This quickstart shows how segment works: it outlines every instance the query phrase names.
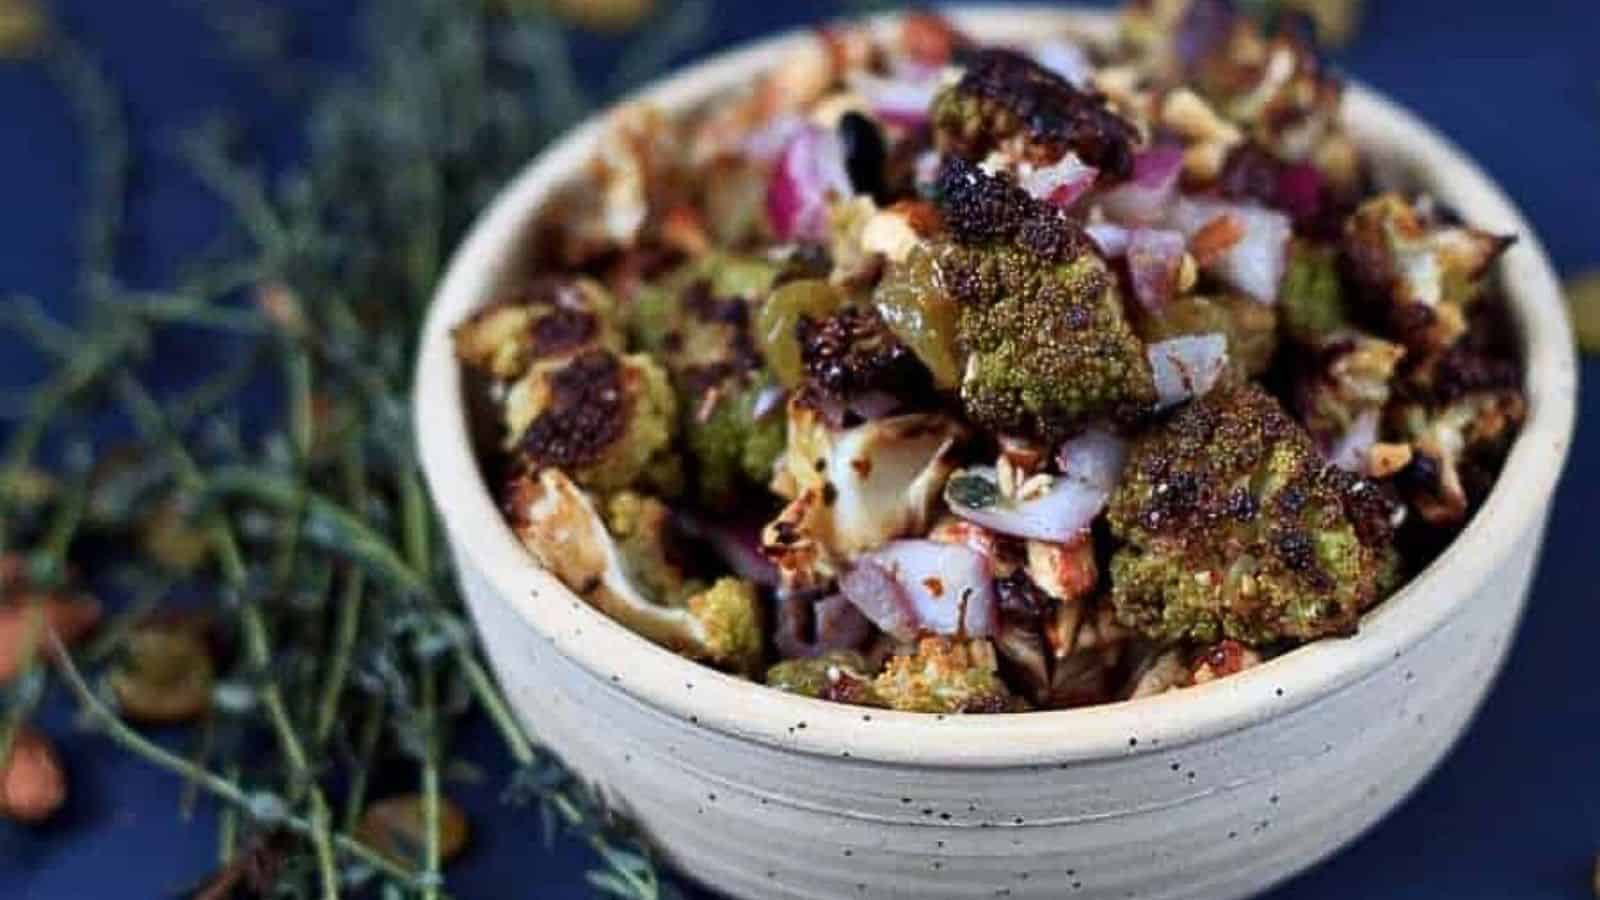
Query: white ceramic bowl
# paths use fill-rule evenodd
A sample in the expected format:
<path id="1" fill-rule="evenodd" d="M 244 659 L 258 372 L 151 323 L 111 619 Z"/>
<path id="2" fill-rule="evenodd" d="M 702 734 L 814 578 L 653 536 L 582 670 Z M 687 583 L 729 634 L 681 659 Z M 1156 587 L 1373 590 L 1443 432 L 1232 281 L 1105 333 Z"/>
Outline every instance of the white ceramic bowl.
<path id="1" fill-rule="evenodd" d="M 1315 643 L 1235 677 L 1146 700 L 1070 711 L 948 718 L 863 709 L 791 696 L 712 671 L 657 648 L 598 613 L 535 564 L 502 520 L 473 456 L 449 331 L 516 271 L 524 228 L 552 190 L 573 176 L 593 151 L 599 128 L 591 121 L 532 163 L 479 223 L 451 265 L 426 326 L 416 390 L 416 425 L 429 483 L 443 517 L 463 588 L 494 669 L 527 727 L 646 832 L 672 862 L 695 878 L 735 898 L 770 898 L 1232 898 L 1252 894 L 1330 854 L 1388 812 L 1433 768 L 1465 727 L 1504 658 L 1526 595 L 1575 416 L 1575 358 L 1557 282 L 1532 230 L 1502 193 L 1461 153 L 1404 111 L 1367 90 L 1351 87 L 1346 112 L 1357 139 L 1385 166 L 1398 167 L 1481 226 L 1521 236 L 1502 264 L 1528 362 L 1529 419 L 1491 496 L 1468 529 L 1424 574 L 1365 618 L 1356 637 Z M 796 38 L 785 36 L 715 58 L 645 92 L 670 110 L 748 82 Z M 1040 8 L 986 7 L 957 17 L 983 40 L 1020 40 L 1057 27 L 1105 28 L 1105 17 Z"/>

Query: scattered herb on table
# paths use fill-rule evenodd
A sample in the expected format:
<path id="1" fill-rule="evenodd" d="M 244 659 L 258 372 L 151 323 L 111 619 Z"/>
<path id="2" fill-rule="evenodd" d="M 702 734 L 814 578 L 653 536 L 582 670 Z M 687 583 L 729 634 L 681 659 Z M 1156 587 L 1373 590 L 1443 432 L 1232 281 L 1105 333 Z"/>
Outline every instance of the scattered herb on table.
<path id="1" fill-rule="evenodd" d="M 35 3 L 0 0 L 0 57 L 39 54 L 78 112 L 91 159 L 76 319 L 68 324 L 25 299 L 0 308 L 0 322 L 50 362 L 49 377 L 16 399 L 0 456 L 0 621 L 18 624 L 0 636 L 14 669 L 4 682 L 0 769 L 19 821 L 48 815 L 67 785 L 32 714 L 53 683 L 69 691 L 87 726 L 220 803 L 218 867 L 192 896 L 446 896 L 442 866 L 463 847 L 468 825 L 445 791 L 454 731 L 473 710 L 488 716 L 513 762 L 507 800 L 537 807 L 550 833 L 572 833 L 597 854 L 589 880 L 602 895 L 643 900 L 675 896 L 643 844 L 613 823 L 593 797 L 523 731 L 485 669 L 455 591 L 413 452 L 407 407 L 414 342 L 446 253 L 513 172 L 592 106 L 574 74 L 561 24 L 540 6 L 432 0 L 372 0 L 367 6 L 371 60 L 360 76 L 322 85 L 301 77 L 274 82 L 310 88 L 305 162 L 272 179 L 234 152 L 240 132 L 216 122 L 183 141 L 185 158 L 229 208 L 238 227 L 165 290 L 132 290 L 116 272 L 130 155 L 119 96 L 85 47 L 51 30 Z M 671 62 L 703 34 L 709 3 L 663 7 L 625 52 L 610 97 Z M 234 49 L 268 78 L 310 68 L 285 55 L 284 23 L 243 0 L 207 10 Z M 228 360 L 177 392 L 151 388 L 157 345 L 198 335 L 226 344 Z M 187 756 L 146 735 L 133 722 L 190 722 Z M 132 598 L 85 642 L 101 614 L 91 594 Z M 375 788 L 409 779 L 413 792 L 378 799 Z"/>

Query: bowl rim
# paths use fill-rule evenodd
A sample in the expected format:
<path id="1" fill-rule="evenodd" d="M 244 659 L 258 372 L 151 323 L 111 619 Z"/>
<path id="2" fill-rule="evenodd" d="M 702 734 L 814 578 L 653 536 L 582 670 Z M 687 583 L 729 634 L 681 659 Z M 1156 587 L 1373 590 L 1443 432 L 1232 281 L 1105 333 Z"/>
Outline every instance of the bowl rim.
<path id="1" fill-rule="evenodd" d="M 1487 580 L 1531 529 L 1540 541 L 1548 506 L 1572 440 L 1576 415 L 1577 361 L 1560 285 L 1536 235 L 1509 199 L 1466 155 L 1407 111 L 1354 82 L 1346 89 L 1345 116 L 1358 145 L 1402 166 L 1477 225 L 1520 238 L 1502 260 L 1502 278 L 1524 341 L 1529 415 L 1488 498 L 1462 534 L 1416 578 L 1363 617 L 1358 635 L 1314 642 L 1235 676 L 1173 693 L 1083 708 L 994 716 L 940 716 L 862 708 L 791 695 L 702 666 L 655 645 L 594 609 L 537 565 L 505 523 L 472 450 L 450 330 L 483 302 L 517 262 L 525 226 L 544 201 L 588 162 L 603 127 L 603 110 L 532 159 L 483 214 L 455 253 L 433 300 L 421 338 L 412 414 L 424 473 L 458 562 L 479 572 L 518 616 L 584 669 L 632 702 L 723 735 L 801 753 L 849 758 L 852 762 L 971 768 L 1058 764 L 1165 750 L 1252 726 L 1354 686 L 1401 656 L 1447 621 L 1476 585 Z M 635 94 L 672 111 L 742 84 L 810 32 L 800 28 L 719 53 Z M 955 7 L 945 10 L 969 31 L 989 42 L 1036 38 L 1041 28 L 1104 34 L 1113 20 L 1106 12 L 1022 4 Z M 876 19 L 882 28 L 896 16 Z"/>

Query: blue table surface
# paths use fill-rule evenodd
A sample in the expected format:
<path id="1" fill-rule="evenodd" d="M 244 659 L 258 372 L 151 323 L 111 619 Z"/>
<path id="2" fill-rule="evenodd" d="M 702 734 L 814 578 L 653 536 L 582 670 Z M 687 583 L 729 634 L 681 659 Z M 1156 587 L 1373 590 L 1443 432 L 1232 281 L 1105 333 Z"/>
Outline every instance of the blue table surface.
<path id="1" fill-rule="evenodd" d="M 1590 396 L 1554 515 L 1530 610 L 1503 675 L 1469 733 L 1434 776 L 1386 821 L 1341 854 L 1270 895 L 1297 900 L 1365 898 L 1584 898 L 1600 840 L 1600 699 L 1593 641 L 1600 632 L 1600 597 L 1592 569 L 1594 539 L 1581 518 L 1600 506 L 1600 472 L 1588 465 L 1600 449 L 1600 397 Z M 1346 70 L 1410 106 L 1463 146 L 1518 200 L 1564 274 L 1600 265 L 1600 11 L 1593 0 L 1369 0 L 1369 21 L 1358 43 L 1340 55 Z M 291 160 L 298 148 L 299 118 L 222 50 L 198 12 L 207 0 L 60 0 L 59 13 L 126 90 L 139 165 L 122 268 L 129 283 L 156 285 L 208 241 L 222 222 L 221 211 L 172 154 L 174 136 L 219 108 L 251 121 L 269 160 Z M 176 782 L 109 748 L 103 739 L 71 732 L 69 715 L 58 697 L 46 714 L 72 772 L 72 797 L 63 815 L 43 830 L 0 830 L 0 897 L 66 900 L 168 896 L 208 870 L 215 854 L 213 809 L 180 820 Z M 69 309 L 84 181 L 81 140 L 55 89 L 37 66 L 6 65 L 0 76 L 0 290 L 31 293 L 57 310 Z M 585 848 L 567 841 L 545 851 L 531 817 L 498 805 L 494 747 L 480 726 L 469 731 L 464 752 L 491 776 L 460 794 L 476 826 L 474 846 L 449 873 L 453 895 L 463 898 L 587 898 Z M 829 13 L 833 4 L 726 2 L 698 54 Z M 329 69 L 359 64 L 349 4 L 330 0 L 277 0 L 305 19 L 310 52 Z M 13 342 L 0 343 L 0 387 L 17 387 L 38 377 L 38 361 Z M 175 376 L 197 364 L 205 348 L 176 348 L 162 360 Z M 590 76 L 604 74 L 603 54 L 583 61 Z M 1584 375 L 1600 376 L 1600 362 L 1590 361 Z"/>

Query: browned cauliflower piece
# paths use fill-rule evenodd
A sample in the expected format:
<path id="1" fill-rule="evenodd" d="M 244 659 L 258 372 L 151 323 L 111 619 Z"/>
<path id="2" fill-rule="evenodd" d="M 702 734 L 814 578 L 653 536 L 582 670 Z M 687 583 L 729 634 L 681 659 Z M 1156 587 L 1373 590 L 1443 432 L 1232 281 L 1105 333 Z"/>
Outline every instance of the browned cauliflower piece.
<path id="1" fill-rule="evenodd" d="M 985 640 L 959 641 L 943 638 L 926 638 L 919 642 L 913 653 L 894 656 L 873 683 L 874 690 L 891 708 L 903 711 L 935 713 L 992 713 L 1010 711 L 1016 703 L 998 672 L 998 663 L 993 646 Z"/>

